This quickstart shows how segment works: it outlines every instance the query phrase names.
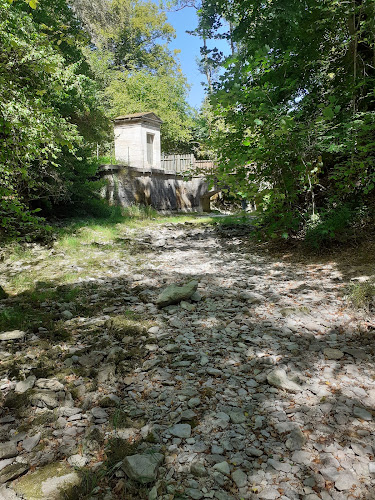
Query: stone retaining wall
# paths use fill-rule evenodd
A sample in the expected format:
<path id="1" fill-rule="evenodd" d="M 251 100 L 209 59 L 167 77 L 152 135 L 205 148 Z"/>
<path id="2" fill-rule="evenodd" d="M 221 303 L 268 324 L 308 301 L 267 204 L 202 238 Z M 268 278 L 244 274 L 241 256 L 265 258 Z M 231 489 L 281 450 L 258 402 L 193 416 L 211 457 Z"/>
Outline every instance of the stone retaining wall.
<path id="1" fill-rule="evenodd" d="M 209 191 L 208 183 L 204 177 L 193 177 L 186 179 L 181 174 L 169 173 L 159 169 L 146 170 L 119 165 L 102 165 L 99 175 L 106 180 L 106 185 L 103 189 L 103 196 L 112 204 L 117 204 L 125 207 L 134 204 L 150 205 L 160 211 L 210 211 L 210 197 L 217 192 L 213 190 Z"/>

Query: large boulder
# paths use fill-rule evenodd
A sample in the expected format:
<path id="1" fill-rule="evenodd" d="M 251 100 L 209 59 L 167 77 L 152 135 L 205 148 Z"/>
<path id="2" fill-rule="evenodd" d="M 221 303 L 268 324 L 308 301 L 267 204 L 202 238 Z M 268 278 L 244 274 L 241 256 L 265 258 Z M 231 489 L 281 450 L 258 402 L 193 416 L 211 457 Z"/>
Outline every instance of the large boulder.
<path id="1" fill-rule="evenodd" d="M 275 387 L 296 393 L 301 391 L 303 389 L 299 385 L 292 380 L 288 378 L 288 377 L 284 369 L 278 368 L 270 372 L 267 377 L 267 380 L 269 384 Z"/>
<path id="2" fill-rule="evenodd" d="M 176 284 L 172 284 L 162 291 L 159 295 L 156 300 L 156 305 L 160 308 L 179 303 L 184 300 L 190 299 L 197 289 L 198 285 L 198 281 L 193 280 L 186 284 L 181 286 Z"/>
<path id="3" fill-rule="evenodd" d="M 129 456 L 124 459 L 122 468 L 128 477 L 133 480 L 142 484 L 146 484 L 152 482 L 156 480 L 157 470 L 160 465 L 164 461 L 164 456 L 159 453 L 152 453 L 148 454 L 140 454 Z"/>

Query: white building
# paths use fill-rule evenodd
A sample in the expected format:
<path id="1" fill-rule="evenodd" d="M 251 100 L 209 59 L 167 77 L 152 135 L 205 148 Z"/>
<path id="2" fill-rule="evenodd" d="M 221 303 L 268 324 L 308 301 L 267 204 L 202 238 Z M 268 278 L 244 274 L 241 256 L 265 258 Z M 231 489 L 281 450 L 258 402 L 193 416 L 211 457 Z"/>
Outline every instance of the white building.
<path id="1" fill-rule="evenodd" d="M 162 121 L 157 115 L 151 112 L 143 112 L 134 114 L 116 117 L 114 121 L 115 149 L 115 157 L 117 162 L 130 166 L 148 170 L 152 168 L 161 169 L 161 155 L 160 128 Z"/>

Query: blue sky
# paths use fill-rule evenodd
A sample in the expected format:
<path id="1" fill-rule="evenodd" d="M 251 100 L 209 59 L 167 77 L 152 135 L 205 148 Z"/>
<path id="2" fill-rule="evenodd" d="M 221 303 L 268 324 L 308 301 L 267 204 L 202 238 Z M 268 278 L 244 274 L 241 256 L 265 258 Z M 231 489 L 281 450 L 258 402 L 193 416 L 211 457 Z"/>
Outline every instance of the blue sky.
<path id="1" fill-rule="evenodd" d="M 181 64 L 182 71 L 186 76 L 191 87 L 189 98 L 188 100 L 191 106 L 199 108 L 204 98 L 204 88 L 201 82 L 205 82 L 205 76 L 198 71 L 197 59 L 200 59 L 200 48 L 201 42 L 199 38 L 195 36 L 187 34 L 185 30 L 194 30 L 197 26 L 198 20 L 196 10 L 190 6 L 178 11 L 167 13 L 169 23 L 173 26 L 176 31 L 176 37 L 169 46 L 172 50 L 177 49 L 181 50 L 179 57 Z M 224 41 L 214 41 L 208 44 L 209 47 L 217 46 L 220 50 L 225 50 L 228 44 Z"/>

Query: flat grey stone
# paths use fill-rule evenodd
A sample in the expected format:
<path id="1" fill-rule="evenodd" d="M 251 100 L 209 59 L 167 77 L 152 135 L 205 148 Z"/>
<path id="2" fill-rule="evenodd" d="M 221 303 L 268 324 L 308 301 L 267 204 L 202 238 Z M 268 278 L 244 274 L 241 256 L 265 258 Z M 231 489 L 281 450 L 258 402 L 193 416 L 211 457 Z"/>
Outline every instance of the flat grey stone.
<path id="1" fill-rule="evenodd" d="M 335 486 L 339 491 L 343 491 L 351 489 L 352 487 L 356 485 L 358 481 L 356 477 L 350 471 L 346 470 L 347 471 L 343 471 L 339 472 L 337 477 L 335 481 Z"/>
<path id="2" fill-rule="evenodd" d="M 42 392 L 38 392 L 32 395 L 31 400 L 31 401 L 36 407 L 52 409 L 59 407 L 59 402 L 55 391 L 44 391 Z"/>
<path id="3" fill-rule="evenodd" d="M 27 391 L 28 390 L 33 388 L 36 380 L 36 377 L 34 376 L 30 376 L 25 379 L 26 380 L 20 381 L 18 382 L 15 387 L 15 392 L 21 394 Z"/>
<path id="4" fill-rule="evenodd" d="M 286 441 L 286 446 L 289 450 L 293 451 L 298 450 L 302 448 L 306 442 L 306 438 L 300 428 L 296 428 L 292 430 L 292 431 L 289 435 Z"/>
<path id="5" fill-rule="evenodd" d="M 220 491 L 216 491 L 215 494 L 215 498 L 218 500 L 237 500 L 234 496 L 222 490 Z"/>
<path id="6" fill-rule="evenodd" d="M 230 475 L 230 468 L 228 462 L 224 461 L 214 465 L 213 468 L 214 469 L 221 473 L 225 475 Z"/>
<path id="7" fill-rule="evenodd" d="M 36 435 L 29 437 L 25 438 L 22 443 L 22 446 L 25 451 L 30 452 L 37 446 L 39 442 L 41 437 L 41 433 L 37 433 Z"/>
<path id="8" fill-rule="evenodd" d="M 210 367 L 209 366 L 206 370 L 209 375 L 216 376 L 221 376 L 223 374 L 221 370 L 216 368 Z"/>
<path id="9" fill-rule="evenodd" d="M 306 466 L 310 464 L 312 459 L 312 456 L 310 452 L 300 451 L 295 451 L 292 456 L 291 458 L 292 462 L 300 464 L 307 465 Z"/>
<path id="10" fill-rule="evenodd" d="M 262 295 L 254 292 L 250 292 L 246 291 L 241 293 L 241 298 L 250 304 L 259 304 L 264 302 L 265 301 L 265 297 Z"/>
<path id="11" fill-rule="evenodd" d="M 183 438 L 189 438 L 191 435 L 191 428 L 190 424 L 176 424 L 168 430 L 169 433 L 176 437 Z"/>
<path id="12" fill-rule="evenodd" d="M 171 353 L 176 353 L 180 351 L 180 346 L 177 344 L 168 344 L 163 348 L 166 352 Z"/>
<path id="13" fill-rule="evenodd" d="M 361 419 L 368 421 L 372 420 L 372 414 L 365 409 L 361 407 L 358 407 L 354 406 L 353 411 L 354 416 Z"/>
<path id="14" fill-rule="evenodd" d="M 157 366 L 161 363 L 161 359 L 157 358 L 155 358 L 147 360 L 143 363 L 142 368 L 143 370 L 148 371 Z"/>
<path id="15" fill-rule="evenodd" d="M 323 351 L 324 356 L 328 359 L 333 360 L 339 360 L 344 356 L 344 352 L 343 352 L 340 350 L 332 348 L 325 348 Z"/>
<path id="16" fill-rule="evenodd" d="M 181 420 L 185 421 L 189 421 L 195 418 L 196 417 L 196 413 L 192 410 L 190 409 L 186 409 L 188 410 L 184 410 L 181 414 Z"/>
<path id="17" fill-rule="evenodd" d="M 61 315 L 62 318 L 68 321 L 69 320 L 73 318 L 73 315 L 71 311 L 67 310 L 66 310 L 62 312 Z"/>
<path id="18" fill-rule="evenodd" d="M 206 468 L 203 463 L 199 462 L 193 462 L 190 467 L 190 473 L 195 476 L 198 477 L 203 477 L 207 476 L 208 472 L 207 472 Z"/>
<path id="19" fill-rule="evenodd" d="M 199 489 L 193 488 L 187 488 L 185 491 L 185 493 L 188 497 L 193 499 L 195 500 L 199 500 L 203 498 L 204 496 Z"/>
<path id="20" fill-rule="evenodd" d="M 6 442 L 0 443 L 0 459 L 12 458 L 18 455 L 17 444 L 15 441 L 10 441 Z"/>
<path id="21" fill-rule="evenodd" d="M 324 468 L 320 469 L 320 472 L 325 479 L 334 483 L 339 476 L 339 472 L 336 467 L 328 466 L 330 467 L 322 467 Z"/>
<path id="22" fill-rule="evenodd" d="M 189 408 L 193 408 L 198 407 L 201 403 L 201 402 L 200 398 L 196 397 L 195 398 L 191 398 L 188 402 L 188 404 Z"/>
<path id="23" fill-rule="evenodd" d="M 271 465 L 275 470 L 285 472 L 287 473 L 291 471 L 291 467 L 289 463 L 285 462 L 283 462 L 273 459 L 268 459 L 268 461 L 267 463 Z"/>
<path id="24" fill-rule="evenodd" d="M 5 459 L 0 460 L 0 471 L 6 467 L 14 462 L 14 456 L 13 458 Z"/>
<path id="25" fill-rule="evenodd" d="M 259 498 L 263 500 L 275 500 L 279 498 L 280 496 L 280 494 L 278 490 L 274 488 L 270 487 L 266 487 L 261 491 L 257 493 L 257 498 Z"/>
<path id="26" fill-rule="evenodd" d="M 262 454 L 263 456 L 263 451 L 254 447 L 250 447 L 246 449 L 247 454 L 250 454 L 251 456 L 260 457 Z"/>
<path id="27" fill-rule="evenodd" d="M 12 489 L 8 488 L 4 485 L 1 487 L 0 488 L 0 499 L 3 500 L 20 500 L 21 496 L 20 498 Z"/>
<path id="28" fill-rule="evenodd" d="M 142 484 L 146 484 L 155 481 L 157 473 L 157 469 L 163 461 L 164 457 L 161 453 L 151 453 L 149 454 L 139 454 L 131 456 L 126 457 L 123 462 L 122 468 L 129 478 L 133 480 Z"/>
<path id="29" fill-rule="evenodd" d="M 160 293 L 156 300 L 156 305 L 160 308 L 166 307 L 166 306 L 179 303 L 183 300 L 187 300 L 196 292 L 198 285 L 197 281 L 194 280 L 182 286 L 175 284 L 170 285 L 164 290 Z"/>
<path id="30" fill-rule="evenodd" d="M 15 479 L 26 473 L 29 469 L 29 465 L 22 463 L 14 463 L 12 464 L 7 466 L 3 469 L 0 472 L 0 483 L 2 484 Z"/>
<path id="31" fill-rule="evenodd" d="M 35 384 L 38 388 L 51 390 L 54 391 L 61 391 L 65 389 L 64 385 L 61 383 L 56 379 L 48 379 L 44 378 L 46 379 L 38 379 Z"/>
<path id="32" fill-rule="evenodd" d="M 24 339 L 25 335 L 26 335 L 25 332 L 19 330 L 15 330 L 13 331 L 5 332 L 0 334 L 0 341 L 9 341 L 20 340 Z"/>
<path id="33" fill-rule="evenodd" d="M 246 417 L 243 411 L 234 411 L 232 412 L 228 412 L 231 422 L 235 424 L 240 424 L 246 421 Z"/>
<path id="34" fill-rule="evenodd" d="M 91 409 L 91 412 L 94 418 L 97 419 L 107 419 L 108 417 L 107 411 L 102 408 L 98 407 L 95 407 Z"/>
<path id="35" fill-rule="evenodd" d="M 241 488 L 246 486 L 248 481 L 247 480 L 247 476 L 242 470 L 238 469 L 232 473 L 232 478 L 238 488 Z"/>
<path id="36" fill-rule="evenodd" d="M 351 348 L 342 348 L 343 352 L 348 354 L 352 356 L 357 359 L 363 360 L 367 360 L 368 359 L 368 355 L 366 353 L 363 349 Z"/>

